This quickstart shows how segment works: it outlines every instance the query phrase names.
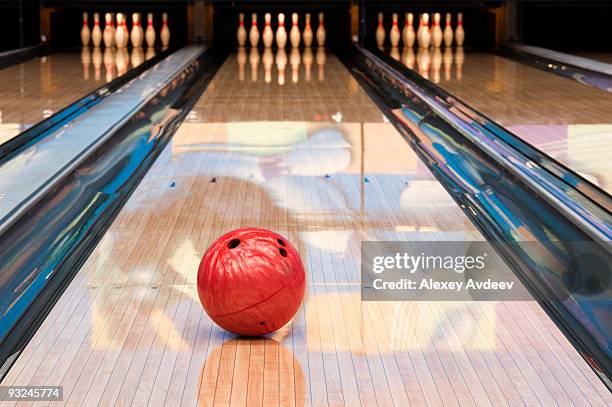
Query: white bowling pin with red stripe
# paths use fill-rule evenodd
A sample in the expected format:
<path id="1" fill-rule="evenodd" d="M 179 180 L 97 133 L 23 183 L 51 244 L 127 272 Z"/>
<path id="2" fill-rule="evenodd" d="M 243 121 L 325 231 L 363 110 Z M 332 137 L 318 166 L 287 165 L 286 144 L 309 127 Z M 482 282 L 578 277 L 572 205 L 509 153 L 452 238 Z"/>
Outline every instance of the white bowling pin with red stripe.
<path id="1" fill-rule="evenodd" d="M 244 26 L 244 13 L 239 13 L 239 26 L 237 32 L 237 40 L 238 44 L 240 47 L 244 47 L 246 43 L 246 38 L 247 36 L 246 29 Z"/>
<path id="2" fill-rule="evenodd" d="M 299 17 L 297 13 L 293 13 L 292 16 L 292 28 L 291 28 L 289 36 L 291 44 L 293 48 L 299 48 L 300 44 L 301 37 L 298 25 L 298 19 Z"/>
<path id="3" fill-rule="evenodd" d="M 88 13 L 84 12 L 82 16 L 83 21 L 83 25 L 80 33 L 81 37 L 82 45 L 84 46 L 88 46 L 91 38 L 91 31 L 88 25 Z"/>
<path id="4" fill-rule="evenodd" d="M 168 26 L 168 14 L 163 12 L 162 17 L 162 28 L 160 32 L 160 39 L 164 48 L 168 47 L 170 43 L 170 30 Z"/>
<path id="5" fill-rule="evenodd" d="M 395 48 L 399 45 L 401 35 L 400 32 L 398 25 L 398 17 L 397 13 L 393 13 L 392 18 L 392 25 L 389 36 L 391 45 L 394 49 Z"/>
<path id="6" fill-rule="evenodd" d="M 156 33 L 153 24 L 153 14 L 148 12 L 147 17 L 147 28 L 145 34 L 145 39 L 148 47 L 150 48 L 154 47 L 156 38 Z"/>
<path id="7" fill-rule="evenodd" d="M 251 27 L 249 33 L 249 40 L 252 48 L 257 48 L 260 36 L 259 31 L 257 25 L 257 14 L 253 12 L 251 22 Z"/>

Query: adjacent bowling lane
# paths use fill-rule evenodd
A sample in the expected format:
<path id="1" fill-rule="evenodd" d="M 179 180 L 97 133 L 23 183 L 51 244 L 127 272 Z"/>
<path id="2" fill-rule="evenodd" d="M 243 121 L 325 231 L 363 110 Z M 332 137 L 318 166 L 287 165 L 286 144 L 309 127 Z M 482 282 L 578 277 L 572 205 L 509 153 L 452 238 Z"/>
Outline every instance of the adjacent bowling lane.
<path id="1" fill-rule="evenodd" d="M 370 240 L 409 240 L 442 241 L 483 240 L 482 236 L 337 59 L 321 50 L 302 52 L 240 52 L 227 60 L 174 136 L 1 384 L 63 384 L 66 404 L 105 405 L 247 405 L 365 405 L 562 405 L 611 404 L 610 394 L 535 301 L 487 302 L 362 302 L 360 295 L 360 242 Z M 210 243 L 226 231 L 242 226 L 262 227 L 280 232 L 298 248 L 307 269 L 307 298 L 292 323 L 264 338 L 238 338 L 216 327 L 203 311 L 196 291 L 196 275 L 201 256 Z"/>
<path id="2" fill-rule="evenodd" d="M 612 94 L 548 72 L 502 57 L 486 53 L 464 50 L 460 48 L 451 50 L 415 51 L 411 53 L 396 50 L 396 58 L 404 63 L 510 131 L 580 174 L 609 193 L 612 193 L 612 137 Z"/>
<path id="3" fill-rule="evenodd" d="M 0 70 L 0 81 L 3 85 L 0 91 L 0 143 L 5 142 L 26 129 L 50 116 L 90 92 L 119 76 L 156 54 L 154 50 L 135 49 L 128 51 L 124 50 L 83 47 L 80 51 L 57 53 L 37 58 Z"/>

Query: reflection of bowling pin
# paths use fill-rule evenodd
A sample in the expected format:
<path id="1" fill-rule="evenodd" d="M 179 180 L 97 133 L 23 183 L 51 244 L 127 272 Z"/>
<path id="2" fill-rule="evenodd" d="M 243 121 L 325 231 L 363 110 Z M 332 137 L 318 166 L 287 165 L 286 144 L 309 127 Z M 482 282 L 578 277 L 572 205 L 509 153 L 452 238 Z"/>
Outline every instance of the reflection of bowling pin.
<path id="1" fill-rule="evenodd" d="M 435 13 L 433 17 L 433 26 L 431 36 L 431 41 L 433 45 L 435 48 L 439 48 L 442 43 L 443 38 L 443 34 L 440 25 L 440 20 L 441 18 L 440 13 Z"/>
<path id="2" fill-rule="evenodd" d="M 398 17 L 397 13 L 393 13 L 392 18 L 392 26 L 390 32 L 390 42 L 392 47 L 397 48 L 398 45 L 400 40 L 401 35 L 400 32 L 398 25 Z"/>
<path id="3" fill-rule="evenodd" d="M 405 65 L 410 69 L 414 69 L 415 57 L 414 51 L 412 47 L 404 47 L 403 53 L 402 54 L 402 58 L 404 65 Z"/>
<path id="4" fill-rule="evenodd" d="M 430 59 L 430 53 L 428 48 L 420 47 L 417 56 L 417 61 L 419 74 L 426 79 L 429 79 Z"/>
<path id="5" fill-rule="evenodd" d="M 91 52 L 89 47 L 87 46 L 83 46 L 82 49 L 81 56 L 81 60 L 83 68 L 83 76 L 85 80 L 89 79 L 89 70 L 91 59 Z"/>
<path id="6" fill-rule="evenodd" d="M 251 70 L 251 80 L 256 83 L 258 76 L 259 53 L 259 52 L 257 48 L 256 47 L 252 47 L 250 51 L 249 59 Z"/>
<path id="7" fill-rule="evenodd" d="M 319 18 L 318 26 L 316 31 L 316 35 L 317 43 L 319 47 L 323 47 L 325 45 L 326 37 L 326 31 L 324 25 L 324 12 L 323 14 L 322 12 L 318 14 L 318 20 Z"/>
<path id="8" fill-rule="evenodd" d="M 246 43 L 246 39 L 247 35 L 246 30 L 244 26 L 244 13 L 239 13 L 239 25 L 236 36 L 237 36 L 237 40 L 239 47 L 244 47 Z"/>
<path id="9" fill-rule="evenodd" d="M 443 33 L 444 43 L 446 47 L 450 47 L 452 46 L 453 36 L 453 32 L 451 24 L 452 17 L 452 13 L 446 13 L 446 25 Z"/>
<path id="10" fill-rule="evenodd" d="M 270 47 L 266 47 L 263 54 L 264 75 L 264 79 L 266 83 L 270 83 L 272 78 L 272 68 L 274 61 L 274 56 L 272 51 Z"/>
<path id="11" fill-rule="evenodd" d="M 123 13 L 118 13 L 116 17 L 117 19 L 117 28 L 115 32 L 115 43 L 117 48 L 123 48 L 125 45 L 124 41 L 127 42 L 127 40 L 125 32 L 123 29 L 123 24 L 125 24 L 124 17 Z"/>
<path id="12" fill-rule="evenodd" d="M 132 13 L 132 29 L 130 33 L 130 40 L 133 48 L 137 48 L 142 46 L 143 40 L 143 31 L 141 26 L 140 17 L 140 13 Z"/>
<path id="13" fill-rule="evenodd" d="M 107 82 L 111 82 L 114 78 L 114 69 L 115 67 L 114 62 L 115 58 L 113 48 L 109 47 L 106 47 L 104 52 L 103 59 L 104 64 L 105 68 L 106 78 Z"/>
<path id="14" fill-rule="evenodd" d="M 293 48 L 299 48 L 301 38 L 299 29 L 298 24 L 298 14 L 293 12 L 292 17 L 292 27 L 289 35 L 291 44 Z M 299 57 L 299 52 L 298 55 Z"/>
<path id="15" fill-rule="evenodd" d="M 93 28 L 91 38 L 92 36 L 92 43 L 94 47 L 99 47 L 102 41 L 102 32 L 100 26 L 99 17 L 99 13 L 94 13 L 94 26 Z"/>
<path id="16" fill-rule="evenodd" d="M 285 71 L 287 63 L 287 57 L 286 52 L 284 48 L 280 48 L 277 52 L 276 58 L 276 62 L 278 73 L 278 84 L 280 85 L 284 85 L 285 83 Z"/>
<path id="17" fill-rule="evenodd" d="M 311 69 L 313 62 L 313 55 L 312 50 L 310 47 L 306 47 L 304 50 L 303 56 L 303 60 L 305 68 L 305 79 L 308 83 L 309 82 L 311 78 Z"/>
<path id="18" fill-rule="evenodd" d="M 94 65 L 95 79 L 96 81 L 100 80 L 101 69 L 102 61 L 102 52 L 100 48 L 101 47 L 95 47 L 93 50 L 92 57 L 93 67 Z"/>
<path id="19" fill-rule="evenodd" d="M 148 46 L 146 51 L 145 58 L 147 60 L 148 60 L 154 57 L 156 53 L 155 50 L 156 49 L 152 46 Z"/>
<path id="20" fill-rule="evenodd" d="M 160 39 L 163 47 L 166 48 L 169 46 L 170 40 L 170 31 L 168 25 L 168 14 L 163 12 L 162 17 L 162 28 L 160 32 Z"/>
<path id="21" fill-rule="evenodd" d="M 325 48 L 321 46 L 317 48 L 316 58 L 318 67 L 318 80 L 320 81 L 324 81 L 324 71 L 326 59 L 326 55 Z"/>
<path id="22" fill-rule="evenodd" d="M 445 74 L 445 80 L 448 80 L 447 81 L 451 79 L 451 70 L 453 58 L 452 49 L 450 46 L 446 46 L 444 50 L 443 59 Z"/>
<path id="23" fill-rule="evenodd" d="M 270 48 L 272 46 L 274 38 L 273 32 L 271 26 L 271 14 L 266 12 L 265 17 L 265 26 L 263 31 L 262 38 L 264 45 L 266 48 Z"/>
<path id="24" fill-rule="evenodd" d="M 135 68 L 139 66 L 143 62 L 144 58 L 144 53 L 141 47 L 136 47 L 132 49 L 130 61 L 133 68 Z"/>
<path id="25" fill-rule="evenodd" d="M 239 81 L 244 81 L 245 73 L 245 67 L 247 59 L 246 50 L 244 47 L 239 47 L 237 53 L 237 60 L 239 71 L 238 78 L 239 76 Z M 246 40 L 246 33 L 245 35 L 245 42 Z"/>
<path id="26" fill-rule="evenodd" d="M 156 34 L 153 24 L 153 13 L 148 13 L 147 16 L 147 28 L 145 33 L 145 37 L 148 49 L 149 48 L 151 48 L 155 46 Z"/>
<path id="27" fill-rule="evenodd" d="M 249 34 L 249 39 L 251 46 L 251 47 L 256 48 L 258 45 L 260 35 L 259 32 L 257 25 L 257 14 L 253 12 L 252 17 L 251 28 Z"/>
<path id="28" fill-rule="evenodd" d="M 383 22 L 384 16 L 382 12 L 378 12 L 378 25 L 375 33 L 375 37 L 378 48 L 383 49 L 384 45 L 385 37 L 385 31 Z"/>
<path id="29" fill-rule="evenodd" d="M 292 82 L 294 83 L 298 83 L 299 79 L 299 71 L 300 59 L 301 59 L 299 50 L 297 47 L 293 47 L 291 51 L 290 58 L 290 63 L 292 71 Z"/>
<path id="30" fill-rule="evenodd" d="M 398 61 L 400 60 L 400 55 L 398 47 L 392 47 L 390 52 L 390 56 L 394 59 Z"/>
<path id="31" fill-rule="evenodd" d="M 405 13 L 405 21 L 402 36 L 403 42 L 405 47 L 413 47 L 415 40 L 415 34 L 413 26 L 413 19 L 414 17 L 412 13 Z"/>
<path id="32" fill-rule="evenodd" d="M 82 16 L 83 21 L 83 25 L 80 33 L 81 37 L 82 45 L 84 46 L 88 46 L 90 41 L 91 35 L 91 33 L 90 29 L 88 25 L 88 13 L 84 12 Z"/>
<path id="33" fill-rule="evenodd" d="M 285 19 L 285 15 L 283 13 L 279 13 L 278 18 L 278 27 L 277 29 L 275 39 L 276 37 L 276 43 L 278 48 L 283 49 L 285 48 L 287 41 L 287 34 L 286 30 L 284 26 Z"/>
<path id="34" fill-rule="evenodd" d="M 459 46 L 457 46 L 455 54 L 456 70 L 456 76 L 459 82 L 462 78 L 462 68 L 464 60 L 464 52 L 463 47 Z"/>
<path id="35" fill-rule="evenodd" d="M 123 48 L 117 48 L 115 55 L 115 64 L 118 76 L 121 76 L 127 72 L 127 68 L 129 64 L 129 56 L 127 55 L 127 51 L 125 47 Z"/>
<path id="36" fill-rule="evenodd" d="M 455 32 L 455 36 L 456 44 L 458 47 L 462 47 L 464 42 L 465 36 L 465 32 L 463 26 L 463 15 L 460 11 L 457 16 L 457 26 Z"/>
<path id="37" fill-rule="evenodd" d="M 302 34 L 304 45 L 306 47 L 311 47 L 313 39 L 313 34 L 311 26 L 311 18 L 310 13 L 306 13 L 305 18 L 305 26 L 304 30 Z"/>
<path id="38" fill-rule="evenodd" d="M 113 18 L 111 13 L 105 13 L 105 26 L 103 34 L 103 38 L 105 47 L 108 48 L 113 46 L 115 42 L 115 31 L 113 22 Z"/>
<path id="39" fill-rule="evenodd" d="M 440 81 L 440 72 L 442 64 L 442 52 L 440 48 L 441 47 L 436 47 L 433 49 L 433 53 L 431 61 L 433 74 L 433 82 L 435 83 L 439 83 Z"/>

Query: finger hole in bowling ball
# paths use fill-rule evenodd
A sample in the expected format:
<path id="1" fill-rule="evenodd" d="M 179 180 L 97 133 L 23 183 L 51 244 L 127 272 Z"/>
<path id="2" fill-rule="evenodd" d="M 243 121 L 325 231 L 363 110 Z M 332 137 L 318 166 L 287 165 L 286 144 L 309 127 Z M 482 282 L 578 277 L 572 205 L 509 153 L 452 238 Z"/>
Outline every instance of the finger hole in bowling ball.
<path id="1" fill-rule="evenodd" d="M 228 248 L 233 249 L 237 247 L 240 243 L 240 240 L 238 239 L 232 239 L 227 245 Z"/>
<path id="2" fill-rule="evenodd" d="M 265 321 L 262 321 L 258 324 L 261 325 L 265 325 Z"/>
<path id="3" fill-rule="evenodd" d="M 283 240 L 279 239 L 277 239 L 277 241 L 281 246 L 285 246 L 285 242 Z"/>
<path id="4" fill-rule="evenodd" d="M 281 248 L 279 248 L 279 253 L 280 251 L 281 256 L 286 257 L 287 257 L 287 251 L 285 249 Z"/>

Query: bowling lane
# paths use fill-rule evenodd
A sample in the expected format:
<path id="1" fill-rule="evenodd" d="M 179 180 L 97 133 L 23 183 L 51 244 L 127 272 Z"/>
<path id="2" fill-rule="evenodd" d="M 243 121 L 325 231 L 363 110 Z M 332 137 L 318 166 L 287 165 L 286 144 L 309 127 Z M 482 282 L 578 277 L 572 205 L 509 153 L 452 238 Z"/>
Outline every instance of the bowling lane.
<path id="1" fill-rule="evenodd" d="M 78 51 L 58 53 L 31 59 L 23 63 L 0 70 L 0 139 L 0 143 L 4 143 L 26 129 L 50 116 L 88 93 L 123 74 L 133 67 L 142 63 L 145 57 L 142 50 L 120 51 L 113 49 L 96 49 L 85 47 Z M 147 52 L 146 59 L 152 57 L 155 53 Z"/>
<path id="2" fill-rule="evenodd" d="M 502 57 L 486 53 L 460 50 L 440 50 L 425 54 L 419 53 L 411 59 L 405 54 L 400 57 L 405 64 L 414 66 L 417 71 L 457 97 L 492 119 L 523 139 L 582 175 L 607 192 L 612 194 L 612 94 L 548 72 Z"/>
<path id="3" fill-rule="evenodd" d="M 524 405 L 611 404 L 612 397 L 536 302 L 364 302 L 360 301 L 359 244 L 367 240 L 414 240 L 437 241 L 478 240 L 484 239 L 337 59 L 321 50 L 285 53 L 240 52 L 227 60 L 191 112 L 1 384 L 63 385 L 67 404 L 104 405 L 245 405 L 352 405 Z M 217 328 L 201 309 L 195 285 L 199 260 L 209 244 L 224 232 L 244 225 L 270 228 L 286 236 L 299 249 L 307 270 L 307 296 L 294 321 L 265 339 L 238 338 Z"/>

